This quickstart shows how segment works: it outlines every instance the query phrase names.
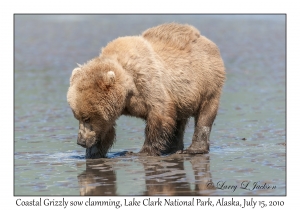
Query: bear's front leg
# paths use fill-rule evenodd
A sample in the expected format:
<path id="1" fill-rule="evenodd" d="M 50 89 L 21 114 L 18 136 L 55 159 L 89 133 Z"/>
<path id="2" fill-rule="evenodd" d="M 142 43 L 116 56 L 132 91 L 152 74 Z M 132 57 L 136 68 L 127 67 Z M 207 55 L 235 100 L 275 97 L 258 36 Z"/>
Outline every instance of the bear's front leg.
<path id="1" fill-rule="evenodd" d="M 174 132 L 176 124 L 175 120 L 171 117 L 158 114 L 154 113 L 150 113 L 148 116 L 146 124 L 145 133 L 145 141 L 140 153 L 145 153 L 148 155 L 153 156 L 157 156 L 165 154 L 170 153 L 174 145 L 172 145 L 173 141 L 172 140 L 174 137 Z"/>

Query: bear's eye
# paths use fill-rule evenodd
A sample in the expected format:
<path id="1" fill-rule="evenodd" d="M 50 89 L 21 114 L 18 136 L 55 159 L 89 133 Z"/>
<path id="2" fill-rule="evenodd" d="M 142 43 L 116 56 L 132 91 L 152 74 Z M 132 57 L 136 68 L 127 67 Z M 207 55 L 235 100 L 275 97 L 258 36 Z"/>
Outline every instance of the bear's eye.
<path id="1" fill-rule="evenodd" d="M 87 118 L 83 120 L 85 124 L 86 123 L 90 123 L 90 118 Z"/>

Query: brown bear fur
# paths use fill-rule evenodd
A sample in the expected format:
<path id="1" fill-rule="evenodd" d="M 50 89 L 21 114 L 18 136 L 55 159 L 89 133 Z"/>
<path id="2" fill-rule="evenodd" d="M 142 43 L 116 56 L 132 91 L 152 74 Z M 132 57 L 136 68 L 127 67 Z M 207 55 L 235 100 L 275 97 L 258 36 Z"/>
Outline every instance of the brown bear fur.
<path id="1" fill-rule="evenodd" d="M 148 29 L 140 36 L 121 37 L 109 43 L 102 51 L 101 55 L 74 69 L 70 81 L 70 85 L 67 96 L 68 102 L 72 109 L 75 117 L 79 122 L 78 144 L 87 148 L 87 157 L 105 157 L 108 150 L 113 144 L 115 139 L 115 122 L 120 115 L 128 115 L 143 118 L 146 122 L 145 141 L 140 153 L 151 155 L 161 155 L 175 152 L 192 153 L 207 153 L 209 149 L 209 137 L 212 125 L 217 113 L 222 88 L 225 78 L 225 69 L 217 46 L 203 35 L 193 26 L 170 23 Z M 190 116 L 195 117 L 195 129 L 192 143 L 189 148 L 183 151 L 183 137 L 186 124 Z"/>

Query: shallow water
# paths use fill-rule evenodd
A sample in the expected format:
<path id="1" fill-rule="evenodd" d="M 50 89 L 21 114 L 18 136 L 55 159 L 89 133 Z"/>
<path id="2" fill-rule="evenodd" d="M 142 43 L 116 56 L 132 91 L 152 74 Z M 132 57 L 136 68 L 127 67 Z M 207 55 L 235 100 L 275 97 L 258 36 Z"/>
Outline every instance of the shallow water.
<path id="1" fill-rule="evenodd" d="M 285 16 L 211 15 L 139 15 L 82 15 L 78 16 L 48 15 L 15 15 L 15 21 L 14 122 L 14 195 L 21 195 L 286 195 L 286 189 L 286 89 L 285 80 L 286 76 L 285 63 Z M 101 48 L 118 36 L 135 35 L 152 26 L 166 22 L 176 22 L 192 24 L 219 46 L 227 70 L 227 80 L 224 88 L 219 111 L 212 131 L 210 153 L 206 155 L 181 155 L 177 154 L 161 157 L 144 157 L 133 154 L 126 154 L 126 151 L 138 152 L 144 141 L 144 122 L 138 118 L 120 117 L 117 122 L 117 141 L 106 159 L 86 160 L 84 156 L 85 150 L 76 144 L 78 125 L 66 101 L 66 94 L 72 69 L 79 63 L 83 63 L 99 54 Z M 191 119 L 185 133 L 185 148 L 190 145 L 193 133 L 193 119 Z"/>

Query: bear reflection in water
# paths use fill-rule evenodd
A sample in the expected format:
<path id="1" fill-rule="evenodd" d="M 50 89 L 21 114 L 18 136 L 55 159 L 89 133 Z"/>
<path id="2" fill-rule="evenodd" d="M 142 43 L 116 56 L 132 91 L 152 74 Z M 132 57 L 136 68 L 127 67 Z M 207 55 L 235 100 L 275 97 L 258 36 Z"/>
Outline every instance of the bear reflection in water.
<path id="1" fill-rule="evenodd" d="M 118 170 L 114 170 L 114 168 L 125 168 L 117 165 L 122 163 L 116 160 L 118 159 L 107 159 L 87 160 L 86 165 L 86 171 L 79 175 L 78 179 L 80 187 L 80 195 L 124 195 L 117 192 L 117 189 L 122 189 L 122 183 L 126 184 L 125 189 L 129 182 L 132 182 L 132 188 L 125 190 L 132 195 L 166 195 L 170 196 L 175 195 L 208 195 L 214 192 L 215 187 L 211 185 L 212 181 L 210 170 L 210 161 L 208 155 L 197 155 L 186 157 L 182 155 L 175 154 L 168 157 L 157 159 L 159 158 L 146 158 L 142 156 L 135 160 L 137 165 L 141 163 L 143 170 L 141 176 L 145 179 L 146 191 L 144 191 L 142 186 L 140 192 L 135 191 L 134 185 L 135 180 L 127 180 L 128 176 L 123 177 L 124 180 L 117 180 Z M 194 174 L 194 181 L 191 181 L 195 186 L 191 188 L 184 165 L 184 161 L 191 163 Z M 136 174 L 141 173 L 139 169 L 137 172 L 130 172 Z M 120 182 L 120 186 L 116 185 Z"/>

